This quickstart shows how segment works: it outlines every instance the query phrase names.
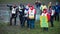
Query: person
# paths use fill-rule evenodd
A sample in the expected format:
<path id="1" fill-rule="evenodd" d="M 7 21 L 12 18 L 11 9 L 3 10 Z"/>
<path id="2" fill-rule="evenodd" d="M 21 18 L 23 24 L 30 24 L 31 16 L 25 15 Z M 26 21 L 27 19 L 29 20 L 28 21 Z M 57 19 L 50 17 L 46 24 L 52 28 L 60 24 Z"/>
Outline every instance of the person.
<path id="1" fill-rule="evenodd" d="M 54 20 L 54 16 L 55 12 L 54 7 L 53 9 L 51 5 L 49 8 L 49 12 L 48 13 L 50 14 L 50 18 L 51 26 L 52 28 L 54 26 L 53 22 Z"/>
<path id="2" fill-rule="evenodd" d="M 35 27 L 35 23 L 36 11 L 34 8 L 34 6 L 31 6 L 28 12 L 28 16 L 29 24 L 29 28 L 32 29 Z"/>
<path id="3" fill-rule="evenodd" d="M 41 1 L 38 1 L 38 7 L 42 6 L 41 5 Z"/>
<path id="4" fill-rule="evenodd" d="M 20 4 L 20 6 L 18 6 L 18 10 L 19 16 L 20 24 L 23 29 L 24 25 L 24 11 L 25 9 L 23 4 Z"/>
<path id="5" fill-rule="evenodd" d="M 48 31 L 48 26 L 49 28 L 48 23 L 49 19 L 50 21 L 50 16 L 48 12 L 47 13 L 47 9 L 44 9 L 41 15 L 40 16 L 40 27 L 43 28 L 44 31 Z"/>
<path id="6" fill-rule="evenodd" d="M 47 9 L 47 6 L 44 4 L 42 4 L 40 8 L 41 12 L 42 13 L 44 9 Z"/>
<path id="7" fill-rule="evenodd" d="M 12 21 L 14 18 L 14 25 L 16 25 L 16 20 L 17 14 L 16 9 L 16 5 L 14 5 L 12 6 L 12 10 L 11 15 L 12 13 L 10 20 L 10 25 L 12 25 Z"/>
<path id="8" fill-rule="evenodd" d="M 51 5 L 52 7 L 52 2 L 49 2 L 48 6 L 48 10 Z"/>
<path id="9" fill-rule="evenodd" d="M 36 0 L 35 4 L 38 9 L 38 1 Z"/>
<path id="10" fill-rule="evenodd" d="M 24 22 L 27 22 L 27 26 L 28 28 L 29 24 L 28 21 L 29 23 L 28 16 L 28 12 L 30 5 L 31 4 L 27 4 L 25 8 L 24 15 Z"/>
<path id="11" fill-rule="evenodd" d="M 41 6 L 41 2 L 36 0 L 35 4 L 37 9 L 38 8 Z"/>
<path id="12" fill-rule="evenodd" d="M 58 3 L 56 3 L 55 8 L 55 20 L 59 21 L 59 14 L 60 10 L 59 12 L 59 7 Z"/>

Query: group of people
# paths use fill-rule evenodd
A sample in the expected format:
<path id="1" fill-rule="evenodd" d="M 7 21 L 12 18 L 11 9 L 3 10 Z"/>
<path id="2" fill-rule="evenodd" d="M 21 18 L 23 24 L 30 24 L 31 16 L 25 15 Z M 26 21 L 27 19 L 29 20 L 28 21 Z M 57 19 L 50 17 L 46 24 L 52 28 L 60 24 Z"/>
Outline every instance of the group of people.
<path id="1" fill-rule="evenodd" d="M 23 4 L 18 5 L 20 6 L 12 5 L 14 6 L 7 5 L 9 8 L 10 6 L 11 14 L 12 12 L 10 20 L 10 25 L 12 25 L 12 21 L 14 18 L 14 25 L 16 25 L 16 20 L 18 14 L 20 22 L 21 27 L 24 27 L 25 26 L 25 22 L 27 22 L 27 27 L 30 28 L 34 28 L 35 19 L 36 15 L 36 11 L 33 5 L 27 4 L 25 8 Z"/>
<path id="2" fill-rule="evenodd" d="M 10 5 L 7 5 L 8 7 L 10 7 L 10 10 L 11 10 L 11 16 L 10 16 L 10 25 L 12 25 L 12 21 L 14 19 L 14 25 L 16 25 L 16 18 L 17 18 L 17 14 L 19 17 L 21 27 L 24 27 L 25 26 L 25 22 L 27 22 L 27 27 L 33 29 L 35 27 L 36 12 L 37 12 L 34 6 L 34 5 L 28 4 L 25 6 L 23 4 L 20 4 L 19 6 L 13 5 L 11 7 Z M 55 20 L 57 19 L 59 21 L 59 9 L 60 9 L 60 7 L 58 6 L 58 4 L 57 4 L 54 6 L 51 5 L 52 3 L 50 2 L 50 5 L 48 7 L 45 4 L 41 4 L 41 3 L 38 5 L 38 3 L 35 3 L 37 8 L 39 6 L 39 8 L 38 9 L 40 9 L 41 14 L 40 14 L 40 25 L 44 30 L 48 30 L 49 25 L 48 24 L 49 21 L 51 23 L 51 27 L 53 27 L 55 25 L 53 24 L 54 18 L 55 18 Z M 38 5 L 38 6 L 37 5 Z M 38 16 L 37 16 L 38 17 Z"/>

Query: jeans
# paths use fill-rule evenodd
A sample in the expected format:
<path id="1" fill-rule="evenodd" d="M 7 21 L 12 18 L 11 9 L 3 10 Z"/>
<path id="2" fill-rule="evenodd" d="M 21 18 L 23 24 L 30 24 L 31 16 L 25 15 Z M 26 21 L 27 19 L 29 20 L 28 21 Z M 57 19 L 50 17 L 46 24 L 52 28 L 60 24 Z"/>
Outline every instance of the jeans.
<path id="1" fill-rule="evenodd" d="M 35 25 L 35 20 L 31 19 L 29 21 L 29 28 L 33 29 Z"/>

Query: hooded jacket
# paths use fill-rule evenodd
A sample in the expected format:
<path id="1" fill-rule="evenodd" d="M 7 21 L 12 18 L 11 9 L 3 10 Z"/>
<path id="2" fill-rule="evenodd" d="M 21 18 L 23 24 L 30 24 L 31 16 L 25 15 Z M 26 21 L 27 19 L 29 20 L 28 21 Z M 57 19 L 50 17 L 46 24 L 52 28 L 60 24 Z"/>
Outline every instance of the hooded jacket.
<path id="1" fill-rule="evenodd" d="M 44 9 L 42 15 L 43 17 L 44 15 L 47 16 L 48 21 L 50 21 L 50 15 L 47 11 L 47 9 Z"/>
<path id="2" fill-rule="evenodd" d="M 28 12 L 29 18 L 35 19 L 36 11 L 34 8 L 34 6 L 30 7 Z"/>

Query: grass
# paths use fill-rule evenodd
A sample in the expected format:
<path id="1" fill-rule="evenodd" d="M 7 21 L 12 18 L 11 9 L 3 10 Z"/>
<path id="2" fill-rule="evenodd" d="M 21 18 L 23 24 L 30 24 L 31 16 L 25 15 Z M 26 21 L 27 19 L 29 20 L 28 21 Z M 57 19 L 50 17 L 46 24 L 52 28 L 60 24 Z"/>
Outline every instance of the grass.
<path id="1" fill-rule="evenodd" d="M 56 21 L 54 21 L 54 27 L 50 27 L 50 22 L 49 25 L 49 31 L 48 32 L 46 31 L 42 31 L 42 29 L 40 27 L 39 21 L 35 23 L 35 28 L 34 29 L 30 29 L 30 30 L 26 27 L 22 28 L 19 26 L 9 26 L 9 23 L 4 23 L 0 22 L 0 34 L 60 34 L 60 23 Z"/>

